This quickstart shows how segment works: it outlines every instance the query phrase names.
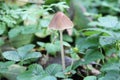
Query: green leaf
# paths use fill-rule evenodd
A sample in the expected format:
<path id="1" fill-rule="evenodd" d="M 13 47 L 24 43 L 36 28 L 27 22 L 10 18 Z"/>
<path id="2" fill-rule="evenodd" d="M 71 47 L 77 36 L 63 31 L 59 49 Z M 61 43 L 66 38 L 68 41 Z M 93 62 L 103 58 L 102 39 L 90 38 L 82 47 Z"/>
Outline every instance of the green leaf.
<path id="1" fill-rule="evenodd" d="M 35 46 L 36 45 L 30 44 L 23 46 L 17 49 L 18 52 L 23 53 L 23 52 L 26 53 L 30 52 Z M 21 55 L 21 54 L 20 53 L 20 55 Z"/>
<path id="2" fill-rule="evenodd" d="M 106 33 L 111 36 L 115 36 L 113 35 L 113 31 L 109 31 L 105 29 L 97 28 L 88 28 L 83 30 L 95 31 Z"/>
<path id="3" fill-rule="evenodd" d="M 75 69 L 81 65 L 85 65 L 97 60 L 104 59 L 104 55 L 100 52 L 97 50 L 92 49 L 88 49 L 86 53 L 84 54 L 86 54 L 84 58 L 83 59 L 85 60 L 76 60 L 78 61 L 74 62 L 73 67 L 73 69 Z"/>
<path id="4" fill-rule="evenodd" d="M 106 28 L 109 28 L 116 27 L 118 23 L 118 18 L 113 16 L 104 16 L 106 17 L 101 17 L 98 19 L 99 23 L 99 24 L 97 25 L 102 26 Z"/>
<path id="5" fill-rule="evenodd" d="M 4 58 L 8 59 L 9 60 L 18 61 L 22 61 L 34 58 L 38 58 L 42 56 L 40 52 L 33 52 L 32 50 L 34 47 L 34 45 L 30 44 L 23 46 L 17 49 L 17 51 L 7 51 L 2 54 Z"/>
<path id="6" fill-rule="evenodd" d="M 45 50 L 46 49 L 48 53 L 50 53 L 54 55 L 55 54 L 57 50 L 55 45 L 51 43 L 47 43 L 45 46 Z"/>
<path id="7" fill-rule="evenodd" d="M 71 36 L 67 35 L 63 35 L 63 40 L 68 42 L 72 42 L 73 40 Z"/>
<path id="8" fill-rule="evenodd" d="M 45 43 L 43 42 L 37 42 L 38 45 L 42 47 L 45 47 Z"/>
<path id="9" fill-rule="evenodd" d="M 21 59 L 20 57 L 16 51 L 7 51 L 2 53 L 3 57 L 9 60 L 18 61 L 22 60 Z"/>
<path id="10" fill-rule="evenodd" d="M 21 66 L 14 64 L 16 62 L 9 61 L 7 62 L 0 62 L 0 74 L 3 74 L 1 75 L 10 80 L 16 80 L 16 76 L 25 71 L 26 69 L 26 67 Z"/>
<path id="11" fill-rule="evenodd" d="M 9 66 L 13 65 L 15 62 L 11 61 L 7 61 L 5 62 L 0 62 L 0 73 L 3 73 L 7 71 Z"/>
<path id="12" fill-rule="evenodd" d="M 63 79 L 67 78 L 67 80 L 69 76 L 70 77 L 76 73 L 76 71 L 72 69 L 72 66 L 68 66 L 65 70 L 61 72 L 58 72 L 54 75 L 59 78 L 65 78 Z M 66 74 L 66 73 L 70 73 L 71 74 Z"/>
<path id="13" fill-rule="evenodd" d="M 24 58 L 24 60 L 26 60 L 34 58 L 38 58 L 42 56 L 40 52 L 34 52 L 27 54 Z"/>
<path id="14" fill-rule="evenodd" d="M 6 29 L 5 23 L 0 22 L 0 35 L 3 34 Z"/>
<path id="15" fill-rule="evenodd" d="M 118 18 L 117 17 L 108 15 L 109 16 L 106 16 L 98 18 L 98 22 L 96 21 L 90 23 L 89 25 L 96 26 L 96 25 L 101 26 L 105 28 L 112 28 L 110 29 L 119 28 L 117 27 L 118 25 Z"/>
<path id="16" fill-rule="evenodd" d="M 100 59 L 104 59 L 104 55 L 100 52 L 96 50 L 90 49 L 89 51 L 88 49 L 84 58 L 85 61 L 83 61 L 87 64 L 92 62 L 93 61 L 99 60 Z"/>
<path id="17" fill-rule="evenodd" d="M 26 69 L 27 68 L 22 66 L 16 65 L 15 64 L 10 66 L 9 66 L 7 71 L 4 71 L 2 74 L 4 77 L 10 80 L 16 80 L 16 78 L 19 74 L 24 72 Z"/>
<path id="18" fill-rule="evenodd" d="M 74 62 L 73 65 L 73 69 L 75 69 L 80 66 L 83 65 L 87 64 L 84 62 L 86 61 L 78 60 Z"/>
<path id="19" fill-rule="evenodd" d="M 28 71 L 32 72 L 32 73 L 37 75 L 43 73 L 44 73 L 44 71 L 41 65 L 37 64 L 33 64 L 28 67 Z"/>
<path id="20" fill-rule="evenodd" d="M 56 55 L 54 54 L 58 51 L 60 51 L 60 41 L 56 41 L 53 43 L 47 43 L 45 44 L 45 48 L 49 54 L 54 55 Z M 63 46 L 64 45 L 68 47 L 70 47 L 70 44 L 66 42 L 63 42 Z"/>
<path id="21" fill-rule="evenodd" d="M 104 76 L 103 80 L 120 80 L 120 75 L 119 77 L 120 73 L 117 71 L 111 71 L 107 72 L 108 73 Z"/>
<path id="22" fill-rule="evenodd" d="M 60 45 L 60 41 L 55 41 L 54 43 L 56 47 L 56 50 L 59 51 L 61 50 Z"/>
<path id="23" fill-rule="evenodd" d="M 104 77 L 101 77 L 97 80 L 104 80 Z"/>
<path id="24" fill-rule="evenodd" d="M 99 40 L 99 43 L 103 46 L 112 44 L 116 42 L 116 39 L 114 37 L 108 36 L 101 36 Z"/>
<path id="25" fill-rule="evenodd" d="M 55 41 L 54 43 L 57 48 L 59 48 L 58 51 L 60 50 L 60 43 L 61 45 L 60 41 Z M 63 45 L 67 47 L 71 47 L 71 46 L 68 42 L 64 41 L 63 40 Z"/>
<path id="26" fill-rule="evenodd" d="M 44 78 L 40 80 L 58 80 L 53 76 L 47 76 Z"/>
<path id="27" fill-rule="evenodd" d="M 37 32 L 37 28 L 35 24 L 34 26 L 26 26 L 22 27 L 22 29 L 21 33 L 24 34 L 29 34 L 36 33 Z"/>
<path id="28" fill-rule="evenodd" d="M 73 52 L 70 54 L 70 55 L 73 60 L 79 60 L 80 58 L 77 53 Z"/>
<path id="29" fill-rule="evenodd" d="M 45 70 L 47 73 L 53 76 L 56 76 L 54 75 L 62 70 L 62 66 L 58 64 L 52 64 L 48 66 Z"/>
<path id="30" fill-rule="evenodd" d="M 17 27 L 12 29 L 8 32 L 9 38 L 11 38 L 15 37 L 19 35 L 22 29 L 22 27 Z"/>
<path id="31" fill-rule="evenodd" d="M 56 77 L 61 78 L 66 78 L 66 75 L 65 77 L 64 72 L 59 72 L 55 74 Z"/>
<path id="32" fill-rule="evenodd" d="M 97 77 L 95 76 L 88 76 L 83 79 L 85 80 L 97 80 Z"/>
<path id="33" fill-rule="evenodd" d="M 40 26 L 43 27 L 48 27 L 48 26 L 50 22 L 50 20 L 46 19 L 41 19 L 40 22 Z"/>
<path id="34" fill-rule="evenodd" d="M 110 71 L 120 71 L 119 67 L 120 69 L 120 63 L 108 63 L 110 64 L 106 64 L 102 66 L 101 71 L 107 72 Z"/>
<path id="35" fill-rule="evenodd" d="M 33 36 L 35 35 L 31 34 L 22 34 L 18 35 L 16 37 L 10 38 L 10 41 L 13 46 L 17 48 L 31 43 L 33 39 Z"/>
<path id="36" fill-rule="evenodd" d="M 112 56 L 113 53 L 117 53 L 118 52 L 117 48 L 113 47 L 114 48 L 105 49 L 106 53 L 105 52 L 106 56 Z"/>
<path id="37" fill-rule="evenodd" d="M 46 28 L 42 29 L 39 29 L 39 31 L 35 33 L 36 36 L 41 38 L 45 38 L 46 36 L 50 35 L 50 30 Z"/>
<path id="38" fill-rule="evenodd" d="M 17 80 L 41 80 L 47 76 L 49 75 L 43 70 L 42 66 L 41 66 L 38 64 L 33 64 L 29 66 L 28 70 L 24 72 L 17 77 Z"/>
<path id="39" fill-rule="evenodd" d="M 63 40 L 63 45 L 67 47 L 71 47 L 72 46 L 68 43 L 64 41 Z"/>
<path id="40" fill-rule="evenodd" d="M 14 27 L 14 24 L 16 24 L 16 20 L 9 15 L 3 15 L 5 16 L 0 19 L 6 23 L 8 27 Z"/>
<path id="41" fill-rule="evenodd" d="M 29 34 L 29 35 L 34 33 L 38 31 L 37 30 L 36 26 L 19 26 L 17 27 L 16 27 L 10 30 L 9 33 L 9 38 L 13 38 L 21 34 Z"/>
<path id="42" fill-rule="evenodd" d="M 70 7 L 66 5 L 66 2 L 58 2 L 60 3 L 55 4 L 57 3 L 49 5 L 52 7 L 53 6 L 57 7 L 61 10 L 59 11 L 64 11 L 64 9 L 68 9 Z"/>
<path id="43" fill-rule="evenodd" d="M 86 49 L 95 47 L 99 46 L 99 42 L 98 44 L 99 40 L 99 38 L 100 34 L 95 34 L 93 35 L 92 35 L 86 38 L 78 38 L 76 42 L 76 44 L 78 47 L 80 51 L 84 51 Z"/>
<path id="44" fill-rule="evenodd" d="M 87 44 L 88 44 L 93 47 L 98 46 L 99 46 L 98 40 L 99 42 L 99 36 L 102 34 L 98 33 L 100 34 L 95 34 L 88 37 L 86 39 Z"/>
<path id="45" fill-rule="evenodd" d="M 28 44 L 28 45 L 23 46 L 17 49 L 18 54 L 21 58 L 21 60 L 25 60 L 34 58 L 38 58 L 42 56 L 40 52 L 32 52 L 32 49 L 36 46 L 32 44 Z"/>

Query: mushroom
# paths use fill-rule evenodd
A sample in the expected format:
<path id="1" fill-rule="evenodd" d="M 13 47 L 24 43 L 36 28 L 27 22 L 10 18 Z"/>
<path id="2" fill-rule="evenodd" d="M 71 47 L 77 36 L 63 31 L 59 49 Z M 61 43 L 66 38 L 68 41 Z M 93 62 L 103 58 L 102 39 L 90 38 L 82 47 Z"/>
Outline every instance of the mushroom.
<path id="1" fill-rule="evenodd" d="M 60 39 L 61 49 L 61 53 L 62 67 L 64 71 L 65 68 L 65 58 L 64 54 L 63 41 L 63 34 L 62 34 L 65 29 L 72 29 L 74 25 L 70 19 L 62 12 L 57 12 L 52 19 L 50 23 L 48 28 L 51 29 L 55 30 L 59 30 L 60 34 Z"/>

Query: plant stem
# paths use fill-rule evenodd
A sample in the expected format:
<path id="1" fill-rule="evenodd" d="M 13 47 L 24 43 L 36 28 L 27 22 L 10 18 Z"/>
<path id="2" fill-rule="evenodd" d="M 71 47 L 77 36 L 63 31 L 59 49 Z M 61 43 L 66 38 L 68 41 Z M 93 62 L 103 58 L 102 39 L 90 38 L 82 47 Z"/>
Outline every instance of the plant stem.
<path id="1" fill-rule="evenodd" d="M 60 38 L 61 50 L 61 54 L 62 66 L 63 70 L 65 70 L 65 58 L 64 54 L 63 41 L 63 33 L 62 35 L 63 31 L 63 30 L 58 31 L 60 32 Z"/>

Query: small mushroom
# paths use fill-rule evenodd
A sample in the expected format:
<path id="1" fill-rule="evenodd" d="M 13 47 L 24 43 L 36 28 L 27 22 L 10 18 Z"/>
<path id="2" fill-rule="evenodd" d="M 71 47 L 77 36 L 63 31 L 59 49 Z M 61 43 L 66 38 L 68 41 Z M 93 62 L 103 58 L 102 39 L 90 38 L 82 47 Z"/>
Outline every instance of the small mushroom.
<path id="1" fill-rule="evenodd" d="M 58 30 L 63 30 L 73 28 L 73 24 L 71 20 L 62 12 L 57 12 L 54 16 L 49 25 L 49 29 Z"/>
<path id="2" fill-rule="evenodd" d="M 61 50 L 61 56 L 63 71 L 65 68 L 65 58 L 64 54 L 63 41 L 63 35 L 62 34 L 65 29 L 72 29 L 74 25 L 70 19 L 62 12 L 57 12 L 54 16 L 50 23 L 48 28 L 51 29 L 55 30 L 59 30 L 60 34 L 60 38 Z"/>

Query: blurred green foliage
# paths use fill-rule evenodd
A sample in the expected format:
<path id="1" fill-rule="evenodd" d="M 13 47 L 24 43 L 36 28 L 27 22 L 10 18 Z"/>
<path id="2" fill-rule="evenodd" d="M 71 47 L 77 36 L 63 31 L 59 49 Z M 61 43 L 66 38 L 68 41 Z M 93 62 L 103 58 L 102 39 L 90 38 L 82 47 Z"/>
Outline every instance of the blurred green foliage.
<path id="1" fill-rule="evenodd" d="M 10 80 L 57 80 L 57 78 L 61 78 L 65 80 L 75 80 L 74 77 L 75 76 L 79 77 L 79 80 L 115 80 L 119 80 L 120 70 L 119 71 L 120 65 L 120 27 L 120 0 L 48 0 L 42 1 L 44 0 L 38 0 L 38 3 L 27 0 L 0 0 L 0 61 L 1 59 L 0 66 L 0 76 L 1 80 L 4 77 Z M 49 30 L 48 26 L 53 16 L 57 11 L 61 11 L 65 13 L 73 21 L 74 25 L 73 32 L 72 36 L 69 36 L 65 30 L 63 35 L 65 52 L 67 56 L 69 56 L 72 61 L 70 66 L 68 66 L 63 72 L 61 69 L 61 65 L 57 64 L 52 64 L 45 68 L 41 65 L 36 63 L 39 58 L 42 59 L 43 56 L 46 55 L 53 58 L 59 54 L 60 49 L 59 45 L 60 45 L 59 39 L 58 37 L 59 35 L 57 31 Z M 9 45 L 9 49 L 7 49 L 8 47 Z"/>

